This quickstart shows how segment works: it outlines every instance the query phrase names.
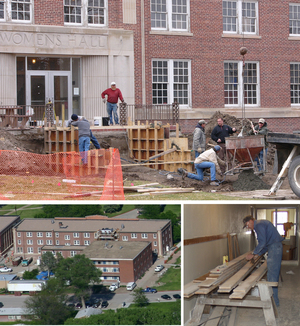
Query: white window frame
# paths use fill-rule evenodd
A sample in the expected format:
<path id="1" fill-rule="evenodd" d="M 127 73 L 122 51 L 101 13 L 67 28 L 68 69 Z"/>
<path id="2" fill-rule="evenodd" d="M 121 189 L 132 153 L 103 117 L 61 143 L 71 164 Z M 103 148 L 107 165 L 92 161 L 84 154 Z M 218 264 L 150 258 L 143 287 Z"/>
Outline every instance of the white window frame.
<path id="1" fill-rule="evenodd" d="M 78 232 L 74 232 L 73 235 L 74 238 L 79 238 L 79 233 Z"/>
<path id="2" fill-rule="evenodd" d="M 43 232 L 37 232 L 37 237 L 43 237 Z"/>
<path id="3" fill-rule="evenodd" d="M 291 8 L 294 7 L 298 7 L 297 10 L 299 13 L 300 11 L 300 4 L 298 3 L 290 3 L 289 6 L 289 35 L 292 36 L 299 36 L 300 34 L 300 16 L 298 17 L 297 13 L 291 13 Z M 295 22 L 296 26 L 296 27 L 293 26 L 291 27 L 292 22 Z M 295 29 L 299 32 L 294 33 L 293 34 L 293 29 Z M 290 17 L 293 15 L 295 17 Z M 292 27 L 292 31 L 291 33 L 291 29 Z"/>
<path id="4" fill-rule="evenodd" d="M 4 3 L 4 11 L 3 9 L 4 17 L 1 19 L 0 17 L 0 21 L 3 22 L 3 21 L 8 22 L 18 23 L 25 24 L 30 24 L 32 23 L 33 11 L 33 0 L 25 1 L 23 3 L 18 1 L 12 0 L 4 0 L 0 1 L 0 2 Z M 30 18 L 29 20 L 21 19 L 13 19 L 12 16 L 12 3 L 14 3 L 18 6 L 19 5 L 23 5 L 23 7 L 29 5 L 29 11 Z"/>
<path id="5" fill-rule="evenodd" d="M 17 241 L 18 245 L 21 245 L 21 240 L 19 238 Z"/>
<path id="6" fill-rule="evenodd" d="M 32 239 L 28 239 L 27 241 L 27 245 L 33 245 L 33 240 Z"/>
<path id="7" fill-rule="evenodd" d="M 244 84 L 243 81 L 243 61 L 237 61 L 225 60 L 223 65 L 224 83 L 224 94 L 225 94 L 225 63 L 237 63 L 238 75 L 238 84 L 237 82 L 238 88 L 237 87 L 238 93 L 238 103 L 236 104 L 225 104 L 225 95 L 224 96 L 224 103 L 225 107 L 242 107 L 243 101 L 243 94 L 244 96 L 243 89 Z M 253 107 L 260 107 L 260 66 L 258 61 L 247 61 L 246 64 L 256 64 L 257 70 L 257 80 L 256 95 L 257 93 L 256 99 L 257 103 L 255 104 L 244 104 L 245 106 L 250 108 Z M 226 83 L 227 84 L 233 85 L 235 83 Z"/>
<path id="8" fill-rule="evenodd" d="M 87 26 L 91 27 L 95 26 L 99 27 L 102 26 L 107 26 L 108 16 L 108 4 L 107 0 L 104 0 L 104 22 L 103 24 L 93 23 L 89 23 L 88 20 L 88 0 L 81 0 L 81 14 L 80 12 L 81 21 L 80 23 L 76 22 L 65 22 L 65 6 L 68 6 L 65 1 L 63 1 L 64 11 L 64 25 L 69 26 Z"/>
<path id="9" fill-rule="evenodd" d="M 60 241 L 58 240 L 56 240 L 56 245 L 59 245 L 60 243 Z"/>
<path id="10" fill-rule="evenodd" d="M 57 231 L 55 234 L 56 239 L 57 238 L 59 238 L 59 233 Z"/>
<path id="11" fill-rule="evenodd" d="M 26 236 L 28 237 L 32 237 L 33 236 L 32 232 L 26 232 Z"/>
<path id="12" fill-rule="evenodd" d="M 21 232 L 17 232 L 17 237 L 21 237 Z"/>
<path id="13" fill-rule="evenodd" d="M 52 232 L 46 232 L 46 237 L 52 237 Z"/>
<path id="14" fill-rule="evenodd" d="M 152 98 L 152 104 L 154 105 L 167 104 L 174 103 L 175 99 L 179 104 L 180 108 L 187 108 L 192 106 L 191 87 L 191 60 L 181 59 L 165 59 L 154 58 L 152 61 L 151 74 L 152 72 L 152 95 L 154 91 L 154 85 L 161 85 L 161 89 L 157 88 L 156 91 L 161 90 L 163 85 L 167 87 L 165 89 L 167 94 L 165 96 L 161 96 L 162 102 L 153 100 L 155 97 Z M 182 90 L 181 92 L 187 92 L 187 97 L 183 97 L 187 99 L 187 103 L 181 103 L 180 99 L 183 98 L 178 99 L 174 94 L 176 88 L 175 85 L 181 86 L 182 85 L 187 85 L 187 90 Z M 188 69 L 188 80 L 184 82 L 177 80 L 175 83 L 174 79 L 178 77 L 174 77 L 174 69 L 180 70 L 184 69 Z M 187 64 L 187 67 L 182 68 L 175 67 L 175 62 Z M 154 62 L 161 62 L 165 67 L 159 67 L 155 64 L 154 68 Z M 167 75 L 165 74 L 165 70 L 167 70 Z M 157 73 L 154 76 L 154 71 Z M 185 74 L 180 75 L 185 77 Z M 164 97 L 166 97 L 165 101 Z"/>
<path id="15" fill-rule="evenodd" d="M 42 239 L 38 239 L 37 241 L 37 245 L 43 245 L 43 240 Z"/>
<path id="16" fill-rule="evenodd" d="M 90 234 L 91 233 L 88 232 L 84 233 L 84 238 L 90 238 Z"/>
<path id="17" fill-rule="evenodd" d="M 34 251 L 33 252 L 33 247 L 27 247 L 27 253 L 33 253 Z"/>
<path id="18" fill-rule="evenodd" d="M 300 76 L 297 76 L 297 74 L 293 74 L 292 76 L 292 65 L 296 65 L 298 66 L 297 73 L 299 72 L 300 68 L 300 62 L 291 62 L 290 65 L 290 98 L 291 106 L 296 106 L 298 107 L 300 103 Z M 298 93 L 298 97 L 294 96 L 292 97 L 292 92 L 294 93 Z M 295 102 L 295 99 L 299 101 Z M 293 85 L 293 89 L 292 91 L 292 87 Z M 291 100 L 294 99 L 294 101 Z"/>
<path id="19" fill-rule="evenodd" d="M 186 13 L 182 13 L 178 12 L 173 13 L 173 8 L 178 8 L 178 4 L 172 2 L 175 1 L 176 3 L 176 0 L 151 0 L 150 3 L 151 26 L 151 30 L 157 30 L 177 32 L 189 31 L 190 27 L 190 0 L 186 0 Z M 173 22 L 177 22 L 180 24 L 180 20 L 175 20 L 173 21 L 173 15 L 177 16 L 179 15 L 186 16 L 186 28 L 179 28 L 173 27 Z M 152 14 L 161 16 L 165 15 L 165 19 L 160 20 L 165 22 L 165 28 L 164 26 L 160 26 L 156 27 L 159 24 L 155 23 L 156 26 L 152 26 Z M 166 11 L 162 11 L 161 7 L 166 6 Z M 152 11 L 152 9 L 157 9 L 157 11 Z M 159 20 L 154 20 L 154 22 L 158 21 Z"/>
<path id="20" fill-rule="evenodd" d="M 80 245 L 80 240 L 74 240 L 74 245 Z"/>
<path id="21" fill-rule="evenodd" d="M 142 239 L 148 239 L 148 234 L 146 233 L 142 233 L 142 237 L 141 235 Z"/>
<path id="22" fill-rule="evenodd" d="M 123 235 L 122 237 L 122 241 L 128 241 L 128 236 Z"/>
<path id="23" fill-rule="evenodd" d="M 66 240 L 70 240 L 70 235 L 65 235 L 64 238 Z"/>
<path id="24" fill-rule="evenodd" d="M 137 233 L 131 233 L 131 238 L 133 239 L 137 239 Z"/>
<path id="25" fill-rule="evenodd" d="M 155 232 L 153 235 L 153 239 L 157 239 L 157 234 Z"/>
<path id="26" fill-rule="evenodd" d="M 90 245 L 90 241 L 88 240 L 84 240 L 84 245 L 88 245 L 86 246 Z"/>
<path id="27" fill-rule="evenodd" d="M 73 257 L 76 255 L 76 251 L 70 251 L 70 256 Z"/>
<path id="28" fill-rule="evenodd" d="M 48 239 L 47 241 L 46 239 L 46 245 L 52 245 L 52 243 L 53 245 L 52 240 Z"/>
<path id="29" fill-rule="evenodd" d="M 153 244 L 155 246 L 157 246 L 157 241 L 154 241 Z"/>
<path id="30" fill-rule="evenodd" d="M 258 24 L 259 20 L 258 1 L 237 0 L 235 1 L 227 0 L 223 0 L 222 3 L 222 11 L 223 21 L 226 16 L 224 18 L 224 6 L 223 8 L 224 2 L 227 2 L 236 3 L 236 31 L 227 31 L 223 29 L 223 33 L 226 34 L 240 34 L 255 35 L 259 35 L 259 26 Z M 254 32 L 248 31 L 243 30 L 244 24 L 243 10 L 242 7 L 244 3 L 244 5 L 249 4 L 255 4 L 255 30 Z"/>

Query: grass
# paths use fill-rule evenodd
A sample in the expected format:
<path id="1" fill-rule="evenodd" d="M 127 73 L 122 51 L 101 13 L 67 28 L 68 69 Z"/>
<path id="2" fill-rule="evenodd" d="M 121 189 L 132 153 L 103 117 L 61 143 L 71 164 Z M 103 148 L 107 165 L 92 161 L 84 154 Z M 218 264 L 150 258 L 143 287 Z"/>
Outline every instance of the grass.
<path id="1" fill-rule="evenodd" d="M 109 217 L 114 217 L 121 214 L 126 213 L 130 211 L 135 209 L 135 205 L 123 205 L 122 210 L 118 212 L 112 213 L 107 213 L 105 214 Z M 100 202 L 99 204 L 101 204 Z"/>
<path id="2" fill-rule="evenodd" d="M 0 208 L 0 215 L 20 215 L 21 219 L 26 218 L 33 218 L 35 214 L 42 213 L 43 211 L 42 206 L 44 205 L 6 205 Z"/>
<path id="3" fill-rule="evenodd" d="M 157 282 L 156 281 L 155 288 L 159 291 L 169 291 L 180 290 L 181 288 L 181 269 L 179 268 L 170 267 L 165 273 L 162 277 L 161 276 Z"/>
<path id="4" fill-rule="evenodd" d="M 164 212 L 171 211 L 175 214 L 177 215 L 175 216 L 180 216 L 181 214 L 181 205 L 177 204 L 173 205 L 169 204 L 170 205 L 166 205 Z"/>

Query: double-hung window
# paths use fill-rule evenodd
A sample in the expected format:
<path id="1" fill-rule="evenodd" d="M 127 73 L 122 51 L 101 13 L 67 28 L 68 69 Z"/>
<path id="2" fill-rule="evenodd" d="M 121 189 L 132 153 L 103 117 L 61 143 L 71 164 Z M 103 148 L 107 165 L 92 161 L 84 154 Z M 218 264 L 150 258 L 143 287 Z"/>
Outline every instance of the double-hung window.
<path id="1" fill-rule="evenodd" d="M 106 19 L 107 12 L 107 0 L 64 0 L 64 20 L 65 24 L 89 25 L 106 26 L 107 17 Z"/>
<path id="2" fill-rule="evenodd" d="M 223 33 L 243 34 L 241 33 L 258 35 L 258 1 L 249 1 L 243 0 L 231 1 L 223 0 L 222 4 L 223 24 Z"/>
<path id="3" fill-rule="evenodd" d="M 260 106 L 259 71 L 259 66 L 258 62 L 246 62 L 244 67 L 242 61 L 229 61 L 224 63 L 224 100 L 225 106 L 242 106 L 242 104 L 249 106 Z"/>
<path id="4" fill-rule="evenodd" d="M 289 34 L 292 35 L 300 35 L 300 4 L 290 4 L 289 7 Z"/>
<path id="5" fill-rule="evenodd" d="M 169 104 L 175 102 L 179 103 L 180 105 L 189 106 L 190 104 L 190 74 L 191 68 L 190 61 L 184 60 L 165 60 L 153 59 L 152 64 L 152 104 Z"/>
<path id="6" fill-rule="evenodd" d="M 290 91 L 291 105 L 299 105 L 300 103 L 300 63 L 291 63 L 290 66 Z"/>
<path id="7" fill-rule="evenodd" d="M 13 22 L 30 23 L 32 22 L 32 10 L 33 0 L 3 0 L 1 1 L 0 2 L 0 21 L 9 21 Z"/>
<path id="8" fill-rule="evenodd" d="M 179 31 L 189 31 L 189 0 L 151 0 L 151 29 L 154 30 Z"/>

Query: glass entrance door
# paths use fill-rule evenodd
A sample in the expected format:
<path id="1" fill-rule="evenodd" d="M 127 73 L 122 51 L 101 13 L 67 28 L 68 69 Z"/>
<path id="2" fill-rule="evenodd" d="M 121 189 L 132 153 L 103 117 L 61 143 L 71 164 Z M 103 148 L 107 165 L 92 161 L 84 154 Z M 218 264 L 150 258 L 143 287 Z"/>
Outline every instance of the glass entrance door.
<path id="1" fill-rule="evenodd" d="M 53 103 L 55 117 L 58 116 L 60 120 L 68 120 L 69 115 L 72 111 L 71 90 L 71 72 L 67 71 L 61 71 L 57 72 L 53 71 L 28 71 L 27 78 L 27 94 L 26 99 L 27 104 L 33 107 L 43 106 L 50 101 Z"/>

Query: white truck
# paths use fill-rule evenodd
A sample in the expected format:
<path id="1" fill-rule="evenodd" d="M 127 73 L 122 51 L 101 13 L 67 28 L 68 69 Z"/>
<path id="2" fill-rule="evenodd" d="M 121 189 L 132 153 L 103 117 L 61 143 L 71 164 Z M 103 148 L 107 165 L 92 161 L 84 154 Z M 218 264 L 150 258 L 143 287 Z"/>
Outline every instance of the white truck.
<path id="1" fill-rule="evenodd" d="M 118 288 L 119 288 L 120 284 L 120 282 L 116 282 L 118 283 L 112 283 L 109 288 L 109 290 L 113 292 L 114 291 Z"/>

